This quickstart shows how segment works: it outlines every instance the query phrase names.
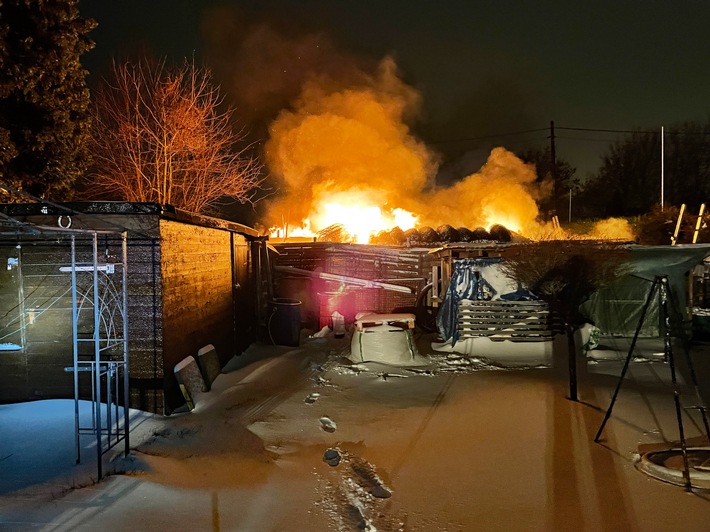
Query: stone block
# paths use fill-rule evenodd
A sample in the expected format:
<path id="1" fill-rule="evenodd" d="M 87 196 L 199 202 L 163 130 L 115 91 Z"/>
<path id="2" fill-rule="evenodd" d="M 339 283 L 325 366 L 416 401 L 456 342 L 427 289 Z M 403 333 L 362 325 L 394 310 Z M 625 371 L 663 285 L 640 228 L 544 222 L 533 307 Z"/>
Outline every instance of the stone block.
<path id="1" fill-rule="evenodd" d="M 194 409 L 197 394 L 206 391 L 206 386 L 196 360 L 193 356 L 188 356 L 176 365 L 174 369 L 174 373 L 183 395 L 190 410 Z"/>
<path id="2" fill-rule="evenodd" d="M 221 367 L 216 349 L 212 344 L 208 344 L 199 350 L 197 356 L 198 364 L 207 387 L 209 390 L 215 380 L 221 373 Z"/>

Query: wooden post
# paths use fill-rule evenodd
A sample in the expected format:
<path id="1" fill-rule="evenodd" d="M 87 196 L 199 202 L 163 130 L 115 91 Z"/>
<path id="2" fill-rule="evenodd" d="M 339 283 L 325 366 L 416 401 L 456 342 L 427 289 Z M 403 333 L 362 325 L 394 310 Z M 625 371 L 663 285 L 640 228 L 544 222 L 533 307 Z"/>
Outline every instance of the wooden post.
<path id="1" fill-rule="evenodd" d="M 677 244 L 677 240 L 682 219 L 686 206 L 685 204 L 682 204 L 680 210 L 674 234 L 671 238 L 671 245 L 674 246 Z"/>
<path id="2" fill-rule="evenodd" d="M 697 241 L 699 231 L 701 227 L 703 214 L 705 209 L 705 204 L 703 203 L 702 202 L 699 212 L 693 237 L 692 242 L 694 245 Z"/>

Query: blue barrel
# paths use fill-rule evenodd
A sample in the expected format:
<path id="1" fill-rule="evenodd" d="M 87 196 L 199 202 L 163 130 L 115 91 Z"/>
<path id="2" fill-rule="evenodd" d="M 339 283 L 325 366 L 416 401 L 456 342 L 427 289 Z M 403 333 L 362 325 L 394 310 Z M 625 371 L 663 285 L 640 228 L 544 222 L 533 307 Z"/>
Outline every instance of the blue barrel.
<path id="1" fill-rule="evenodd" d="M 302 303 L 300 300 L 285 298 L 274 298 L 269 304 L 269 310 L 270 314 L 267 325 L 269 337 L 272 343 L 276 345 L 291 346 L 299 346 L 300 342 L 301 307 Z"/>

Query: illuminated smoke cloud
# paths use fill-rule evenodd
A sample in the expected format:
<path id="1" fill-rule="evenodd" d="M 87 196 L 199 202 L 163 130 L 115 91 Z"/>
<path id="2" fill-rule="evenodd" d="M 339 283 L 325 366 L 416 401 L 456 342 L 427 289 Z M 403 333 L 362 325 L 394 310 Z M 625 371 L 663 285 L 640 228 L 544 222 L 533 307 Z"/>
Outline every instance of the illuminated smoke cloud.
<path id="1" fill-rule="evenodd" d="M 253 140 L 268 138 L 264 148 L 268 170 L 274 184 L 273 195 L 268 198 L 264 223 L 281 226 L 286 222 L 318 232 L 332 224 L 357 221 L 365 234 L 398 226 L 404 229 L 417 225 L 486 226 L 498 223 L 519 231 L 537 216 L 532 186 L 535 174 L 511 153 L 499 148 L 493 151 L 483 169 L 448 188 L 435 189 L 434 181 L 437 171 L 437 155 L 412 134 L 410 126 L 418 116 L 421 100 L 418 92 L 399 78 L 394 60 L 388 57 L 378 63 L 340 51 L 324 33 L 303 31 L 293 27 L 278 14 L 262 20 L 228 5 L 209 9 L 202 26 L 207 48 L 207 56 L 217 78 L 227 91 Z M 350 213 L 350 220 L 337 219 Z"/>
<path id="2" fill-rule="evenodd" d="M 421 208 L 423 222 L 429 225 L 435 226 L 445 223 L 456 226 L 473 227 L 489 227 L 494 224 L 499 224 L 518 232 L 530 231 L 538 214 L 538 208 L 530 192 L 536 177 L 534 166 L 524 163 L 511 152 L 500 147 L 493 149 L 486 163 L 478 172 L 471 175 L 447 188 L 439 189 L 427 198 Z"/>
<path id="3" fill-rule="evenodd" d="M 624 240 L 629 241 L 634 240 L 635 236 L 632 228 L 627 220 L 620 218 L 609 218 L 595 223 L 589 235 L 590 238 L 605 240 L 605 239 Z"/>
<path id="4" fill-rule="evenodd" d="M 284 180 L 287 196 L 271 205 L 272 222 L 288 215 L 290 221 L 297 224 L 307 217 L 319 219 L 324 213 L 318 207 L 336 194 L 346 201 L 349 193 L 357 202 L 368 201 L 388 212 L 395 208 L 406 208 L 414 204 L 436 169 L 435 159 L 425 146 L 411 134 L 405 120 L 418 110 L 419 97 L 415 90 L 400 81 L 396 74 L 394 62 L 389 58 L 382 61 L 376 75 L 369 79 L 367 84 L 333 91 L 324 79 L 312 80 L 306 84 L 293 110 L 283 111 L 270 127 L 270 139 L 265 147 L 269 170 Z"/>
<path id="5" fill-rule="evenodd" d="M 420 96 L 397 77 L 394 61 L 388 58 L 382 61 L 376 75 L 368 79 L 368 84 L 333 90 L 327 78 L 309 80 L 292 110 L 284 110 L 270 126 L 270 139 L 266 146 L 267 164 L 273 174 L 283 178 L 286 196 L 270 203 L 270 220 L 273 224 L 298 226 L 308 219 L 311 231 L 318 231 L 337 221 L 337 213 L 344 215 L 350 204 L 379 207 L 391 221 L 396 208 L 412 212 L 420 225 L 490 226 L 496 222 L 519 232 L 534 223 L 538 210 L 531 193 L 535 175 L 534 169 L 503 148 L 495 148 L 480 171 L 447 188 L 433 189 L 432 184 L 436 169 L 436 157 L 424 144 L 413 136 L 407 124 L 408 118 L 416 116 Z M 326 212 L 336 203 L 335 214 Z M 387 227 L 372 227 L 371 232 Z M 364 218 L 372 219 L 376 215 L 368 214 Z"/>

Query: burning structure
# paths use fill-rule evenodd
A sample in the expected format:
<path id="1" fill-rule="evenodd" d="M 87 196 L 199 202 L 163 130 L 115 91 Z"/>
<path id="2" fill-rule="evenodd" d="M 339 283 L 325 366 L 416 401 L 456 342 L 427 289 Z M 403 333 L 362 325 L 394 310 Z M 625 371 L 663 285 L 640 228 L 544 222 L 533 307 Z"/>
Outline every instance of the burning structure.
<path id="1" fill-rule="evenodd" d="M 419 112 L 420 95 L 399 78 L 394 62 L 387 57 L 373 74 L 363 74 L 343 85 L 324 76 L 315 76 L 304 83 L 299 97 L 272 122 L 265 151 L 268 168 L 283 183 L 278 197 L 269 203 L 267 217 L 272 241 L 280 254 L 276 259 L 275 294 L 303 301 L 306 320 L 321 324 L 336 307 L 352 321 L 355 312 L 388 312 L 411 311 L 417 315 L 419 325 L 433 330 L 431 317 L 441 304 L 458 261 L 502 257 L 507 245 L 527 239 L 567 237 L 557 224 L 542 223 L 536 202 L 552 192 L 551 180 L 540 180 L 533 165 L 527 164 L 502 146 L 494 148 L 481 168 L 447 187 L 435 182 L 439 157 L 412 134 L 409 125 Z M 606 225 L 607 237 L 629 240 L 633 237 L 625 221 L 619 225 L 623 233 L 608 234 L 613 225 Z"/>

